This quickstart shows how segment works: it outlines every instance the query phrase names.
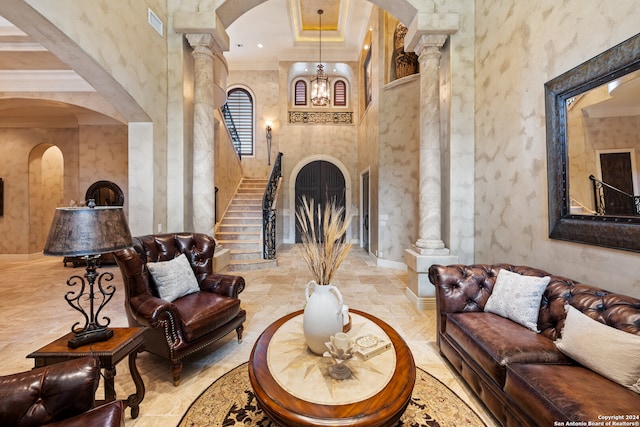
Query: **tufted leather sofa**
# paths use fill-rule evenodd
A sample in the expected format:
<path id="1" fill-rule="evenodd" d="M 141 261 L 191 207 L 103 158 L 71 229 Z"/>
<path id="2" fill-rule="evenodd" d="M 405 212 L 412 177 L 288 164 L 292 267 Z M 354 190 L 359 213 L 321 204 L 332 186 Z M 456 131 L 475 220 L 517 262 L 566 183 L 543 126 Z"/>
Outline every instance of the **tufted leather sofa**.
<path id="1" fill-rule="evenodd" d="M 246 319 L 246 311 L 241 308 L 238 296 L 244 289 L 245 283 L 242 276 L 212 273 L 215 241 L 211 236 L 199 233 L 168 233 L 135 237 L 133 247 L 118 251 L 114 255 L 123 277 L 125 288 L 125 307 L 129 325 L 147 327 L 145 334 L 145 350 L 171 361 L 174 385 L 178 386 L 182 367 L 182 359 L 188 355 L 200 350 L 235 330 L 240 342 L 242 338 L 243 324 Z M 147 267 L 147 263 L 171 260 L 184 253 L 190 263 L 200 287 L 200 291 L 181 297 L 170 303 L 159 298 L 155 283 Z"/>
<path id="2" fill-rule="evenodd" d="M 437 343 L 440 351 L 502 426 L 552 426 L 570 422 L 602 422 L 601 416 L 640 414 L 640 395 L 578 364 L 562 354 L 553 343 L 562 331 L 566 314 L 564 304 L 568 303 L 594 319 L 608 325 L 633 334 L 640 335 L 640 300 L 601 289 L 529 267 L 504 264 L 480 265 L 432 265 L 429 270 L 429 279 L 436 288 L 437 320 Z M 538 321 L 539 334 L 505 318 L 483 311 L 501 269 L 531 276 L 550 276 L 551 280 L 542 298 Z"/>
<path id="3" fill-rule="evenodd" d="M 100 379 L 100 369 L 98 360 L 93 357 L 83 357 L 15 374 L 0 377 L 0 426 L 20 426 L 25 427 L 46 425 L 50 427 L 57 426 L 75 427 L 97 426 L 124 426 L 124 406 L 122 401 L 114 401 L 92 409 L 96 390 Z"/>

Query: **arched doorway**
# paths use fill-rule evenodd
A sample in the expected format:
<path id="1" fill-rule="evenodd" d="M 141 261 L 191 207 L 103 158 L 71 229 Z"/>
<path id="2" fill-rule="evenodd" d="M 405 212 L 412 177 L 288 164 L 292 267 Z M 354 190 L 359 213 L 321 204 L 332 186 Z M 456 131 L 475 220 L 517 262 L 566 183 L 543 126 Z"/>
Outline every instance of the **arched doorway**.
<path id="1" fill-rule="evenodd" d="M 346 204 L 345 195 L 345 177 L 339 168 L 334 164 L 328 161 L 322 160 L 316 160 L 305 165 L 299 172 L 296 177 L 295 188 L 295 208 L 297 212 L 303 196 L 309 199 L 313 199 L 320 209 L 324 208 L 328 202 L 335 200 L 336 204 L 344 208 Z M 300 230 L 296 225 L 295 243 L 301 243 Z"/>
<path id="2" fill-rule="evenodd" d="M 40 144 L 32 149 L 29 156 L 29 253 L 34 253 L 42 251 L 46 240 L 55 210 L 62 204 L 63 196 L 64 165 L 62 152 L 57 146 L 49 144 Z"/>

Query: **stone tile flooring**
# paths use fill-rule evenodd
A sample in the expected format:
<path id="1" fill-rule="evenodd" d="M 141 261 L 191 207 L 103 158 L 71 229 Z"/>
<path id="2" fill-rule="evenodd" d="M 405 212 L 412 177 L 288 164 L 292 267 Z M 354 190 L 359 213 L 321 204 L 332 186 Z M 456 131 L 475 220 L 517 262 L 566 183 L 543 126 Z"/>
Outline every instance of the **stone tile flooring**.
<path id="1" fill-rule="evenodd" d="M 126 426 L 147 427 L 176 426 L 192 401 L 217 378 L 234 367 L 248 360 L 254 343 L 266 326 L 289 312 L 302 309 L 305 301 L 304 288 L 311 278 L 297 246 L 290 245 L 279 250 L 277 268 L 271 270 L 242 272 L 247 285 L 241 296 L 243 306 L 248 314 L 242 343 L 237 342 L 235 334 L 231 334 L 204 350 L 185 359 L 179 387 L 173 386 L 169 363 L 148 353 L 141 353 L 138 358 L 138 367 L 146 386 L 146 395 L 140 407 L 140 416 L 133 421 L 127 409 Z M 37 257 L 29 261 L 0 261 L 0 376 L 33 368 L 33 360 L 24 357 L 51 341 L 67 333 L 73 323 L 82 320 L 80 315 L 65 302 L 64 295 L 68 290 L 66 282 L 71 275 L 84 275 L 84 268 L 63 267 L 62 259 L 57 257 Z M 345 304 L 374 315 L 388 323 L 402 335 L 410 347 L 417 365 L 445 383 L 469 404 L 490 427 L 497 425 L 463 383 L 443 361 L 437 350 L 435 342 L 436 319 L 434 311 L 418 311 L 405 297 L 407 274 L 399 270 L 377 267 L 374 259 L 359 248 L 354 248 L 337 273 L 335 283 L 342 292 Z M 123 306 L 124 296 L 120 272 L 117 266 L 104 266 L 99 272 L 111 272 L 117 291 L 102 313 L 111 319 L 111 326 L 126 327 L 127 321 Z M 127 363 L 123 361 L 118 365 L 115 386 L 119 398 L 125 398 L 136 390 L 129 376 Z"/>

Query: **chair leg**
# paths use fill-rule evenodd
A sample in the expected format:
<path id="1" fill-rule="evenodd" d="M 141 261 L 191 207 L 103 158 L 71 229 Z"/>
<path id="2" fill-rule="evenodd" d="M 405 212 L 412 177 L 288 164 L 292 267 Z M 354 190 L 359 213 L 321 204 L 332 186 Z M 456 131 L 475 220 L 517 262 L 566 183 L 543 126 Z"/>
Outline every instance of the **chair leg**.
<path id="1" fill-rule="evenodd" d="M 242 341 L 242 336 L 244 328 L 243 325 L 240 325 L 236 330 L 238 338 L 238 343 L 241 343 Z"/>
<path id="2" fill-rule="evenodd" d="M 178 386 L 180 381 L 180 377 L 181 371 L 183 366 L 181 361 L 176 359 L 177 360 L 171 360 L 171 364 L 172 364 L 171 368 L 173 377 L 174 386 Z"/>

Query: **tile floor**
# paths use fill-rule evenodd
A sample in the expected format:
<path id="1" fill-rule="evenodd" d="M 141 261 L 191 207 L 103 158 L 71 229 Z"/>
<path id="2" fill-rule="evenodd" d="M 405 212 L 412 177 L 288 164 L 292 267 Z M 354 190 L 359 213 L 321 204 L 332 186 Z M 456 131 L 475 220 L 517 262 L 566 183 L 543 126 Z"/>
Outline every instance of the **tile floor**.
<path id="1" fill-rule="evenodd" d="M 237 342 L 235 334 L 231 334 L 208 348 L 185 359 L 180 386 L 173 386 L 168 362 L 148 353 L 141 353 L 138 358 L 138 366 L 146 387 L 146 395 L 140 407 L 140 416 L 133 421 L 127 409 L 126 426 L 149 427 L 176 426 L 193 400 L 217 378 L 232 368 L 248 360 L 254 342 L 266 326 L 289 312 L 304 308 L 304 289 L 310 278 L 306 265 L 300 256 L 298 247 L 290 245 L 279 250 L 277 269 L 241 273 L 245 278 L 247 286 L 241 295 L 242 303 L 248 314 L 242 343 Z M 0 376 L 33 368 L 33 360 L 24 357 L 51 341 L 67 333 L 74 322 L 82 320 L 78 313 L 70 308 L 64 299 L 67 279 L 73 275 L 84 275 L 84 268 L 63 267 L 61 257 L 37 257 L 29 261 L 14 262 L 0 259 Z M 445 383 L 468 403 L 490 427 L 497 425 L 462 382 L 443 361 L 435 345 L 436 314 L 432 311 L 418 311 L 405 297 L 407 273 L 393 269 L 377 267 L 375 261 L 362 250 L 354 248 L 339 270 L 335 282 L 343 294 L 345 305 L 371 313 L 388 323 L 404 337 L 412 351 L 416 364 Z M 128 326 L 123 306 L 122 280 L 117 266 L 105 266 L 98 272 L 110 272 L 117 290 L 112 300 L 102 312 L 111 319 L 111 326 Z M 129 376 L 127 362 L 118 364 L 115 384 L 118 397 L 125 398 L 136 390 Z"/>

